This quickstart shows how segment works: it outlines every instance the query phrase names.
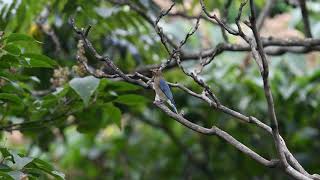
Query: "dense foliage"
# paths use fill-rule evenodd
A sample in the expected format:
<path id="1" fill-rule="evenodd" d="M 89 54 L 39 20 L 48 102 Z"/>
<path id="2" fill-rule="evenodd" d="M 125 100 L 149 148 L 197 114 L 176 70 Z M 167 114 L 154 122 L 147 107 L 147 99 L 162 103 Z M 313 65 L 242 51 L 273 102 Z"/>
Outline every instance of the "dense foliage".
<path id="1" fill-rule="evenodd" d="M 262 166 L 217 138 L 200 135 L 180 125 L 153 106 L 154 92 L 122 81 L 95 78 L 87 73 L 82 65 L 77 62 L 78 44 L 77 35 L 70 26 L 69 19 L 74 17 L 79 28 L 93 25 L 88 37 L 100 53 L 109 56 L 123 71 L 128 73 L 151 64 L 158 64 L 168 58 L 167 54 L 152 26 L 136 12 L 126 6 L 98 0 L 87 1 L 81 0 L 22 0 L 0 1 L 0 135 L 1 139 L 0 179 L 18 179 L 22 177 L 32 179 L 180 179 L 249 179 L 283 179 L 288 177 L 282 173 Z M 281 132 L 290 150 L 309 172 L 320 172 L 318 151 L 320 147 L 320 116 L 319 53 L 313 52 L 306 54 L 295 54 L 287 53 L 277 56 L 270 56 L 270 79 Z M 257 66 L 250 58 L 250 52 L 225 52 L 214 58 L 213 62 L 205 68 L 201 75 L 211 86 L 221 102 L 231 108 L 246 114 L 254 115 L 268 123 L 266 103 L 262 88 L 262 83 Z M 253 126 L 245 126 L 226 115 L 213 110 L 206 104 L 180 90 L 172 88 L 178 109 L 183 110 L 185 116 L 197 123 L 209 127 L 214 124 L 227 131 L 239 140 L 265 157 L 274 157 L 275 153 L 272 138 Z M 303 37 L 303 27 L 299 9 L 280 2 L 273 9 L 268 20 L 286 24 L 283 30 Z M 203 20 L 199 30 L 183 48 L 191 53 L 203 48 L 213 47 L 224 40 L 219 27 Z M 192 26 L 194 21 L 175 17 L 165 17 L 160 23 L 166 33 L 170 33 L 176 42 L 181 41 Z M 178 68 L 171 68 L 165 71 L 165 78 L 170 82 L 178 82 L 196 91 L 201 91 L 199 87 Z M 316 1 L 308 1 L 311 26 L 314 37 L 320 37 L 320 3 Z M 134 0 L 135 4 L 143 9 L 153 17 L 157 16 L 161 9 L 157 3 L 147 0 Z M 201 9 L 197 0 L 185 2 L 179 0 L 177 6 L 185 5 L 185 13 L 192 14 Z M 231 5 L 227 20 L 231 25 L 237 15 L 240 1 L 234 0 Z M 108 71 L 107 67 L 93 57 L 91 53 L 85 53 L 90 65 L 103 71 Z M 222 11 L 225 3 L 223 0 L 207 2 L 208 8 Z M 197 61 L 187 61 L 183 64 L 191 69 L 197 65 Z M 255 2 L 259 11 L 264 7 L 265 2 L 261 0 Z M 230 42 L 239 42 L 235 36 L 229 36 Z M 290 16 L 289 20 L 279 18 L 280 15 Z M 248 9 L 244 9 L 244 19 L 248 17 Z M 264 27 L 265 32 L 273 27 Z"/>

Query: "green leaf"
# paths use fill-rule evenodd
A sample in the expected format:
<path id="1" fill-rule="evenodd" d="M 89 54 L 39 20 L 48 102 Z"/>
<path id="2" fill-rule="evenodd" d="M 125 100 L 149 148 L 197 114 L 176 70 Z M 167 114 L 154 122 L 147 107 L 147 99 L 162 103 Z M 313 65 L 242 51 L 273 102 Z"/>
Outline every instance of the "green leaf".
<path id="1" fill-rule="evenodd" d="M 105 107 L 105 111 L 108 116 L 109 120 L 111 120 L 111 122 L 115 123 L 120 129 L 121 127 L 121 113 L 120 109 L 115 106 L 111 103 L 108 103 Z"/>
<path id="2" fill-rule="evenodd" d="M 106 87 L 108 90 L 121 91 L 131 91 L 135 90 L 140 89 L 140 87 L 136 85 L 131 84 L 126 82 L 121 81 L 115 82 L 108 81 L 108 82 L 106 86 Z"/>
<path id="3" fill-rule="evenodd" d="M 144 104 L 145 103 L 147 102 L 146 98 L 142 96 L 133 94 L 130 94 L 126 95 L 122 95 L 118 97 L 115 101 L 119 103 L 131 106 Z"/>
<path id="4" fill-rule="evenodd" d="M 47 162 L 42 160 L 38 158 L 34 158 L 33 162 L 37 167 L 38 168 L 39 168 L 46 171 L 50 171 L 54 170 L 53 166 L 48 163 Z"/>
<path id="5" fill-rule="evenodd" d="M 24 63 L 25 67 L 38 67 L 51 68 L 58 65 L 57 64 L 55 61 L 48 57 L 44 55 L 31 53 L 27 53 L 22 55 L 25 61 Z"/>
<path id="6" fill-rule="evenodd" d="M 79 121 L 78 124 L 77 130 L 81 133 L 95 133 L 97 132 L 103 127 L 107 124 L 108 120 L 106 117 L 107 117 L 104 112 L 105 112 L 105 107 L 100 105 L 96 105 L 94 106 L 90 106 L 82 111 L 76 114 L 76 119 Z M 94 117 L 96 118 L 91 118 Z"/>
<path id="7" fill-rule="evenodd" d="M 6 45 L 3 49 L 6 51 L 10 54 L 15 55 L 20 55 L 21 53 L 21 52 L 20 48 L 15 45 L 11 44 L 7 44 L 9 45 Z"/>
<path id="8" fill-rule="evenodd" d="M 58 99 L 55 95 L 51 94 L 47 94 L 49 95 L 43 97 L 42 100 L 37 100 L 34 102 L 35 106 L 34 104 L 35 107 L 39 106 L 40 109 L 40 107 L 44 108 L 48 108 L 56 106 L 58 103 Z"/>
<path id="9" fill-rule="evenodd" d="M 41 42 L 37 41 L 30 36 L 29 36 L 25 34 L 15 33 L 10 34 L 6 39 L 6 42 L 9 43 L 9 42 L 22 41 L 38 42 L 40 43 Z"/>
<path id="10" fill-rule="evenodd" d="M 121 125 L 121 113 L 120 109 L 115 106 L 111 103 L 106 103 L 108 104 L 97 104 L 90 106 L 86 108 L 82 111 L 75 114 L 78 121 L 78 126 L 77 130 L 81 133 L 97 133 L 101 128 L 105 128 L 108 124 L 110 124 L 114 123 L 120 127 Z M 93 117 L 99 117 L 97 118 L 91 118 Z"/>
<path id="11" fill-rule="evenodd" d="M 0 67 L 7 68 L 11 67 L 15 67 L 19 65 L 19 60 L 16 58 L 17 57 L 10 54 L 6 54 L 0 57 Z"/>
<path id="12" fill-rule="evenodd" d="M 52 176 L 53 175 L 57 178 L 59 178 L 64 180 L 65 178 L 65 174 L 61 172 L 55 171 L 51 171 Z"/>
<path id="13" fill-rule="evenodd" d="M 53 166 L 45 161 L 44 161 L 40 159 L 36 158 L 31 162 L 36 165 L 36 167 L 42 170 L 43 171 L 44 171 L 53 176 L 57 179 L 65 180 L 63 179 L 65 179 L 65 175 L 61 172 L 56 171 Z"/>
<path id="14" fill-rule="evenodd" d="M 0 93 L 0 100 L 8 101 L 13 103 L 20 104 L 22 103 L 21 98 L 20 99 L 17 95 L 8 93 Z"/>
<path id="15" fill-rule="evenodd" d="M 5 158 L 11 156 L 12 158 L 12 156 L 8 149 L 6 148 L 0 148 L 0 151 L 4 159 Z"/>
<path id="16" fill-rule="evenodd" d="M 64 85 L 66 86 L 57 88 L 55 92 L 53 92 L 53 96 L 54 95 L 58 97 L 61 98 L 65 96 L 66 96 L 69 91 L 70 88 L 69 85 Z"/>
<path id="17" fill-rule="evenodd" d="M 10 180 L 14 180 L 14 178 L 10 176 L 10 175 L 5 172 L 0 171 L 0 179 Z"/>
<path id="18" fill-rule="evenodd" d="M 70 81 L 69 84 L 70 85 L 72 89 L 74 89 L 79 96 L 80 96 L 83 101 L 85 105 L 88 105 L 91 95 L 94 93 L 98 86 L 99 85 L 100 79 L 98 79 L 92 76 L 86 76 L 88 77 L 80 78 L 75 78 Z"/>

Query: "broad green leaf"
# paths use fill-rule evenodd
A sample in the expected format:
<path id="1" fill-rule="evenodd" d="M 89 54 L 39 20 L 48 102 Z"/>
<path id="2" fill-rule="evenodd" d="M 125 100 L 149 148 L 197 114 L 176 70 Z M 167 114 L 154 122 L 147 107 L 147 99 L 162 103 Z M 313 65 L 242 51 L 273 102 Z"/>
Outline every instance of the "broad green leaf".
<path id="1" fill-rule="evenodd" d="M 46 171 L 52 171 L 54 170 L 53 166 L 45 161 L 42 160 L 38 158 L 34 158 L 33 163 L 39 168 Z"/>
<path id="2" fill-rule="evenodd" d="M 108 124 L 114 123 L 120 127 L 121 123 L 121 113 L 120 109 L 115 106 L 111 103 L 106 103 L 108 104 L 103 104 L 93 105 L 76 114 L 76 117 L 79 121 L 77 130 L 82 133 L 94 133 L 98 132 L 101 128 L 105 128 Z M 98 117 L 100 118 L 92 118 L 93 116 Z"/>
<path id="3" fill-rule="evenodd" d="M 75 78 L 70 81 L 69 84 L 70 85 L 72 89 L 74 89 L 76 93 L 80 96 L 83 101 L 85 105 L 88 105 L 91 95 L 94 93 L 98 86 L 100 81 L 100 79 L 98 79 L 92 76 L 86 76 L 88 77 L 79 78 Z"/>
<path id="4" fill-rule="evenodd" d="M 59 99 L 54 95 L 52 94 L 50 94 L 44 97 L 43 98 L 40 102 L 40 100 L 34 102 L 34 103 L 36 107 L 36 103 L 39 103 L 40 108 L 41 107 L 50 108 L 48 107 L 53 107 L 57 105 Z"/>
<path id="5" fill-rule="evenodd" d="M 147 101 L 148 100 L 144 97 L 139 95 L 131 94 L 127 94 L 129 95 L 122 95 L 118 97 L 115 101 L 119 103 L 131 106 L 142 104 L 146 103 Z"/>
<path id="6" fill-rule="evenodd" d="M 60 87 L 56 89 L 56 91 L 52 93 L 54 95 L 60 98 L 64 97 L 65 96 L 66 96 L 69 91 L 70 88 L 69 85 L 65 85 L 64 87 Z"/>
<path id="7" fill-rule="evenodd" d="M 95 105 L 97 106 L 90 106 L 86 108 L 82 111 L 76 114 L 76 119 L 79 121 L 78 124 L 77 130 L 81 133 L 94 133 L 98 132 L 101 128 L 105 126 L 108 121 L 107 117 L 109 117 L 104 113 L 105 111 L 105 107 L 100 105 Z M 98 117 L 100 118 L 92 118 L 93 116 Z"/>
<path id="8" fill-rule="evenodd" d="M 27 53 L 22 55 L 25 61 L 24 64 L 27 67 L 38 67 L 51 68 L 58 65 L 57 64 L 55 61 L 48 57 L 44 55 L 39 54 Z"/>
<path id="9" fill-rule="evenodd" d="M 0 170 L 0 179 L 10 180 L 14 180 L 15 179 L 6 172 L 4 172 Z"/>
<path id="10" fill-rule="evenodd" d="M 57 178 L 62 179 L 64 180 L 65 178 L 65 174 L 61 172 L 55 171 L 51 171 L 51 174 Z"/>
<path id="11" fill-rule="evenodd" d="M 56 171 L 53 166 L 45 161 L 42 160 L 38 158 L 33 158 L 35 159 L 31 162 L 36 165 L 36 167 L 55 177 L 57 179 L 65 180 L 63 179 L 65 179 L 65 175 L 61 172 Z"/>
<path id="12" fill-rule="evenodd" d="M 131 91 L 135 90 L 140 89 L 140 87 L 126 82 L 120 81 L 114 82 L 108 81 L 106 85 L 106 89 L 116 91 Z"/>
<path id="13" fill-rule="evenodd" d="M 11 156 L 12 158 L 12 156 L 8 149 L 6 148 L 0 148 L 0 152 L 1 152 L 3 158 L 6 158 Z"/>
<path id="14" fill-rule="evenodd" d="M 6 42 L 9 43 L 9 42 L 22 41 L 39 42 L 37 41 L 30 36 L 29 36 L 25 34 L 15 33 L 10 34 L 6 39 Z"/>
<path id="15" fill-rule="evenodd" d="M 20 55 L 21 53 L 21 52 L 20 48 L 13 44 L 10 44 L 6 45 L 3 49 L 9 53 L 13 55 Z"/>
<path id="16" fill-rule="evenodd" d="M 111 103 L 108 103 L 105 107 L 105 112 L 107 113 L 108 119 L 109 119 L 114 123 L 120 128 L 121 128 L 121 113 L 120 109 L 115 106 Z"/>
<path id="17" fill-rule="evenodd" d="M 0 69 L 1 67 L 4 68 L 15 67 L 19 66 L 20 62 L 19 64 L 19 61 L 16 56 L 10 54 L 6 54 L 0 57 Z"/>
<path id="18" fill-rule="evenodd" d="M 18 104 L 22 103 L 21 98 L 19 98 L 16 94 L 4 93 L 0 93 L 0 100 L 7 101 Z"/>

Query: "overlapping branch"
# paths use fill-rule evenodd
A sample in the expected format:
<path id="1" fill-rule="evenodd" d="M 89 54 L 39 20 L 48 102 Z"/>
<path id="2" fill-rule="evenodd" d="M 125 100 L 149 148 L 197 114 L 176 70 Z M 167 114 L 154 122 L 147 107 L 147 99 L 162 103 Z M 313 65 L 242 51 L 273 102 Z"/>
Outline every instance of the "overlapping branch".
<path id="1" fill-rule="evenodd" d="M 175 114 L 163 104 L 156 104 L 157 108 L 158 107 L 164 112 L 186 126 L 200 133 L 211 135 L 216 135 L 237 148 L 239 150 L 248 155 L 252 158 L 265 165 L 269 167 L 274 167 L 278 161 L 276 160 L 269 161 L 256 153 L 249 148 L 238 141 L 230 135 L 217 127 L 214 127 L 210 129 L 202 127 L 191 122 L 191 121 L 187 120 L 180 114 Z M 138 80 L 132 79 L 129 75 L 125 74 L 112 63 L 113 67 L 111 67 L 118 71 L 115 71 L 122 80 L 135 84 L 139 85 L 145 88 L 151 87 L 152 85 L 144 82 L 149 80 L 150 78 L 144 76 L 138 73 L 137 75 L 141 78 Z M 198 94 L 183 86 L 179 84 L 174 84 L 168 83 L 174 87 L 178 87 L 193 96 L 204 99 L 211 105 L 222 109 L 229 112 L 235 116 L 242 116 L 231 110 L 227 109 L 223 109 L 224 106 L 221 107 L 209 97 L 205 93 L 201 94 Z M 72 19 L 71 23 L 76 33 L 78 34 L 82 41 L 87 42 L 83 44 L 93 53 L 96 58 L 102 60 L 110 66 L 109 59 L 105 59 L 100 55 L 97 52 L 93 47 L 90 42 L 85 35 L 85 30 L 81 30 L 76 27 Z M 103 77 L 105 76 L 100 76 Z"/>
<path id="2" fill-rule="evenodd" d="M 279 167 L 292 177 L 298 179 L 316 179 L 318 175 L 310 175 L 299 163 L 285 145 L 285 142 L 280 135 L 270 87 L 268 80 L 268 62 L 265 54 L 279 54 L 290 51 L 295 52 L 307 52 L 313 50 L 319 50 L 320 39 L 288 40 L 276 39 L 270 38 L 266 39 L 260 37 L 256 21 L 256 15 L 253 6 L 253 1 L 250 0 L 250 6 L 251 14 L 250 23 L 245 23 L 251 28 L 253 33 L 253 37 L 248 36 L 243 32 L 239 23 L 241 16 L 243 7 L 246 5 L 246 1 L 241 4 L 236 22 L 238 29 L 236 30 L 226 24 L 215 15 L 210 15 L 205 6 L 203 0 L 200 1 L 204 14 L 205 12 L 206 18 L 202 15 L 195 17 L 191 17 L 180 14 L 178 15 L 191 19 L 197 19 L 196 25 L 185 37 L 183 41 L 178 45 L 169 40 L 158 25 L 161 18 L 169 14 L 174 4 L 171 5 L 169 9 L 161 13 L 154 22 L 138 8 L 126 0 L 113 3 L 123 3 L 130 6 L 150 22 L 154 27 L 161 40 L 162 43 L 169 54 L 169 57 L 165 65 L 156 65 L 147 68 L 167 68 L 176 64 L 188 76 L 192 77 L 195 82 L 200 86 L 204 88 L 203 92 L 199 94 L 178 83 L 169 83 L 170 86 L 179 88 L 190 95 L 200 99 L 209 104 L 213 109 L 229 115 L 243 122 L 255 125 L 268 133 L 274 137 L 275 145 L 280 159 L 268 160 L 258 154 L 237 140 L 226 132 L 215 126 L 211 128 L 206 128 L 198 125 L 184 118 L 182 114 L 176 114 L 163 104 L 158 102 L 153 103 L 166 114 L 188 128 L 196 132 L 207 135 L 213 135 L 217 136 L 248 156 L 267 167 Z M 267 101 L 271 126 L 266 125 L 266 124 L 254 117 L 244 115 L 225 106 L 219 102 L 209 86 L 195 73 L 187 71 L 180 62 L 190 59 L 209 58 L 210 60 L 204 62 L 203 66 L 209 64 L 214 57 L 225 51 L 251 51 L 259 67 L 264 84 L 264 90 Z M 249 44 L 245 45 L 224 43 L 219 44 L 216 48 L 199 53 L 190 54 L 183 52 L 182 47 L 187 41 L 198 29 L 200 19 L 210 20 L 215 22 L 228 33 L 241 37 Z M 103 73 L 95 77 L 104 78 L 116 78 L 147 88 L 152 88 L 151 78 L 143 75 L 137 71 L 133 75 L 124 73 L 107 57 L 101 57 L 87 38 L 87 34 L 89 30 L 80 29 L 75 26 L 74 21 L 71 21 L 73 28 L 83 42 L 85 47 L 98 59 L 104 62 L 117 73 L 111 77 Z M 87 68 L 88 72 L 96 76 L 96 74 Z M 86 61 L 80 61 L 87 67 Z M 172 51 L 167 43 L 169 41 L 171 46 Z"/>
<path id="3" fill-rule="evenodd" d="M 307 39 L 275 39 L 271 37 L 269 38 L 262 38 L 262 44 L 264 48 L 267 55 L 271 55 L 276 56 L 281 55 L 285 53 L 291 53 L 302 54 L 314 51 L 320 51 L 320 39 L 313 38 Z M 236 44 L 230 43 L 224 42 L 226 43 L 220 43 L 214 47 L 210 49 L 202 49 L 197 52 L 193 53 L 187 52 L 182 49 L 180 52 L 180 57 L 181 61 L 198 60 L 199 58 L 204 59 L 209 57 L 213 60 L 217 56 L 222 53 L 226 51 L 239 52 L 250 52 L 251 48 L 249 44 Z M 238 36 L 240 32 L 235 29 L 231 26 L 227 24 L 223 19 L 219 19 L 214 13 L 212 16 L 206 8 L 203 0 L 201 0 L 200 3 L 203 10 L 204 14 L 196 15 L 190 15 L 180 12 L 170 13 L 169 7 L 167 16 L 178 16 L 187 20 L 191 20 L 199 18 L 210 22 L 214 25 L 217 25 L 232 35 Z M 106 0 L 116 5 L 127 5 L 134 11 L 135 11 L 143 18 L 153 27 L 154 27 L 155 22 L 151 16 L 145 11 L 135 4 L 128 0 Z M 270 11 L 271 7 L 277 2 L 273 0 L 268 0 L 266 6 L 262 12 L 257 20 L 258 29 L 260 29 L 264 20 Z M 160 37 L 161 39 L 165 39 L 167 45 L 163 44 L 165 47 L 169 45 L 174 49 L 177 49 L 178 44 L 168 37 L 166 34 L 162 33 Z M 148 71 L 153 68 L 159 68 L 162 64 L 155 64 L 137 69 L 138 72 L 144 72 Z M 176 62 L 171 61 L 171 57 L 167 59 L 166 66 L 170 68 L 178 66 Z M 240 22 L 238 18 L 235 23 Z M 155 31 L 159 34 L 156 27 Z"/>

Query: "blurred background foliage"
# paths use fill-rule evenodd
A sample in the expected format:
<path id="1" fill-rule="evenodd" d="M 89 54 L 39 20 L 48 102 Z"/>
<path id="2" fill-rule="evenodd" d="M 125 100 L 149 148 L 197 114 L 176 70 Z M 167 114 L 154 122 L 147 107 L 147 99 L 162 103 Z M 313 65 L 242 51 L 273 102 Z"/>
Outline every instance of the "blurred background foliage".
<path id="1" fill-rule="evenodd" d="M 119 6 L 107 1 L 95 0 L 0 0 L 0 30 L 4 32 L 0 40 L 0 133 L 1 140 L 0 179 L 182 179 L 288 179 L 283 173 L 262 166 L 215 137 L 202 136 L 187 129 L 169 118 L 152 105 L 154 93 L 131 84 L 105 79 L 97 79 L 85 73 L 80 65 L 76 62 L 77 38 L 68 22 L 70 17 L 75 17 L 78 27 L 94 26 L 88 37 L 101 54 L 110 56 L 123 71 L 130 72 L 150 64 L 159 64 L 168 57 L 153 28 L 144 18 L 127 6 Z M 319 111 L 320 85 L 319 52 L 305 54 L 286 54 L 279 56 L 270 56 L 271 70 L 270 78 L 281 132 L 289 148 L 305 168 L 311 173 L 320 172 L 320 157 L 318 153 L 320 146 L 320 129 Z M 213 88 L 222 103 L 242 113 L 255 116 L 268 123 L 266 102 L 264 97 L 262 83 L 258 70 L 248 52 L 224 52 L 205 68 L 201 75 Z M 272 137 L 253 126 L 240 124 L 231 117 L 213 110 L 206 104 L 176 89 L 172 89 L 179 110 L 183 110 L 188 118 L 199 124 L 209 127 L 215 124 L 267 158 L 275 157 Z M 262 29 L 262 35 L 284 38 L 304 38 L 300 9 L 281 1 L 276 4 Z M 184 51 L 195 52 L 203 48 L 213 47 L 223 40 L 220 28 L 206 21 L 202 21 L 199 30 L 184 47 Z M 160 23 L 166 33 L 177 42 L 184 38 L 194 21 L 176 17 L 165 17 Z M 151 17 L 156 18 L 162 8 L 169 8 L 170 1 L 133 0 L 133 2 Z M 314 37 L 320 38 L 320 2 L 315 0 L 307 2 L 312 30 Z M 200 92 L 200 88 L 177 68 L 173 68 L 165 72 L 166 79 L 171 82 L 178 82 Z M 174 10 L 191 15 L 199 13 L 201 9 L 197 0 L 179 0 Z M 221 15 L 226 0 L 206 1 L 207 8 Z M 233 25 L 241 0 L 233 0 L 226 21 Z M 104 70 L 104 66 L 88 54 L 89 65 Z M 191 70 L 197 65 L 197 61 L 187 61 L 182 63 Z M 265 0 L 255 0 L 258 12 L 265 6 Z M 237 37 L 229 36 L 231 43 L 242 43 Z M 49 32 L 54 32 L 59 41 L 55 43 Z M 248 17 L 248 9 L 245 8 L 243 20 Z M 40 18 L 47 10 L 48 16 L 44 20 Z"/>

